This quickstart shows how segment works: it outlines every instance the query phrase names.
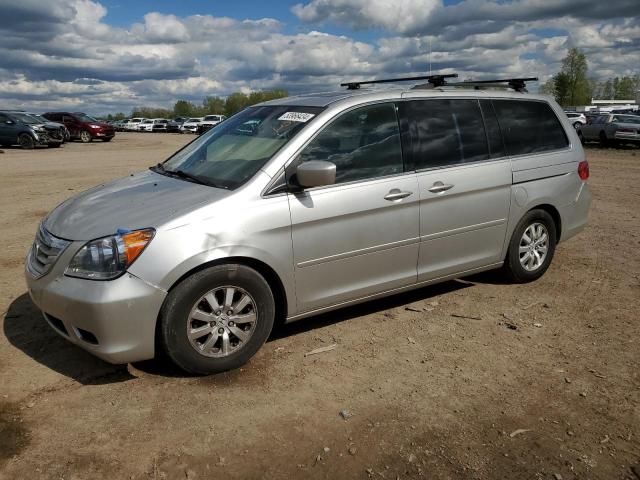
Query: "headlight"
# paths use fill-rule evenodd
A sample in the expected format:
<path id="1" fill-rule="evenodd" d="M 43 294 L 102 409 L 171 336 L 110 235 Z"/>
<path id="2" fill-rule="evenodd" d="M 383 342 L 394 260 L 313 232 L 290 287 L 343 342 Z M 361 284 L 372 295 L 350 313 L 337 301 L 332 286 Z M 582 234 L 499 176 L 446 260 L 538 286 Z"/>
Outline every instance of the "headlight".
<path id="1" fill-rule="evenodd" d="M 40 132 L 39 133 L 46 131 L 45 130 L 43 127 L 39 126 L 31 126 L 31 129 L 36 132 Z"/>
<path id="2" fill-rule="evenodd" d="M 155 233 L 154 229 L 144 229 L 135 231 L 120 231 L 115 235 L 110 236 L 91 241 L 84 245 L 75 255 L 65 271 L 65 275 L 74 277 L 97 280 L 111 280 L 123 274 L 142 252 L 152 239 Z"/>
<path id="3" fill-rule="evenodd" d="M 102 127 L 99 125 L 90 124 L 89 127 L 94 129 L 98 129 Z"/>

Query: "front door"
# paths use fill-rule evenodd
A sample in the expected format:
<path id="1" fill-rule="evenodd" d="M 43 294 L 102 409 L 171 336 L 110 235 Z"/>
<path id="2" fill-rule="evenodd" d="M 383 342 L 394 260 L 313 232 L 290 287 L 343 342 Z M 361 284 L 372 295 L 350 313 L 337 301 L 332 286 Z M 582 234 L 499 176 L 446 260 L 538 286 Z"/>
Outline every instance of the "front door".
<path id="1" fill-rule="evenodd" d="M 490 102 L 484 102 L 481 110 L 479 101 L 474 99 L 436 99 L 432 100 L 412 100 L 401 103 L 401 114 L 406 151 L 410 151 L 413 166 L 417 171 L 420 205 L 420 243 L 417 281 L 424 281 L 471 270 L 500 262 L 505 239 L 510 203 L 512 176 L 510 159 L 506 158 L 498 124 Z"/>
<path id="2" fill-rule="evenodd" d="M 292 166 L 308 160 L 325 160 L 336 164 L 336 183 L 330 186 L 308 189 L 301 192 L 288 194 L 291 214 L 297 301 L 300 313 L 313 310 L 415 283 L 419 233 L 418 188 L 415 172 L 405 173 L 395 103 L 382 103 L 360 107 L 346 112 L 326 126 L 303 150 Z"/>

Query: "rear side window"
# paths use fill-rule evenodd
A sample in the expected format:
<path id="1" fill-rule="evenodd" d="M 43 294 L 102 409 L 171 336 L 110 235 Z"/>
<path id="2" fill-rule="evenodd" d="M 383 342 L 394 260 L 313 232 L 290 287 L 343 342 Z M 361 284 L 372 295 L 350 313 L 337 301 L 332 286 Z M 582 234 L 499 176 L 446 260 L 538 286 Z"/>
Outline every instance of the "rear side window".
<path id="1" fill-rule="evenodd" d="M 477 100 L 457 99 L 438 99 L 436 100 L 415 100 L 401 103 L 401 115 L 403 122 L 403 132 L 406 128 L 405 140 L 408 138 L 413 166 L 416 170 L 446 166 L 489 159 L 489 154 L 483 119 Z"/>
<path id="2" fill-rule="evenodd" d="M 398 123 L 394 103 L 386 103 L 361 107 L 343 114 L 327 126 L 304 148 L 299 157 L 300 161 L 322 160 L 332 162 L 336 165 L 336 183 L 340 183 L 374 178 L 401 173 L 403 172 L 403 162 Z"/>
<path id="3" fill-rule="evenodd" d="M 513 100 L 492 100 L 497 115 L 507 151 L 511 155 L 521 155 L 561 149 L 568 147 L 568 140 L 561 124 L 554 112 L 546 102 Z"/>

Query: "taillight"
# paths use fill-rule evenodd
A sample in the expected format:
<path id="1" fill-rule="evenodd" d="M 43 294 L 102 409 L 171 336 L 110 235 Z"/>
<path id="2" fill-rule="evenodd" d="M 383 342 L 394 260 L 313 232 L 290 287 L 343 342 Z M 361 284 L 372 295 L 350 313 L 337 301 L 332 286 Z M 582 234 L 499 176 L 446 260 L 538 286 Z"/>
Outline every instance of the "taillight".
<path id="1" fill-rule="evenodd" d="M 634 129 L 630 128 L 618 128 L 617 132 L 628 133 L 636 133 Z"/>
<path id="2" fill-rule="evenodd" d="M 589 171 L 589 166 L 588 161 L 584 160 L 579 163 L 578 168 L 578 174 L 581 180 L 586 181 L 589 177 L 590 172 Z"/>

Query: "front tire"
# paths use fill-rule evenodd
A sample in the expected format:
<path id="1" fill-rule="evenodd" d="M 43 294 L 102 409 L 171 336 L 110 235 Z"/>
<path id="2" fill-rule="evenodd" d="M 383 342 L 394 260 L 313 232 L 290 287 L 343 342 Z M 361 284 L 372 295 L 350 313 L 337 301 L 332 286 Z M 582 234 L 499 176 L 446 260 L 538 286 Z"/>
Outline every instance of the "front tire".
<path id="1" fill-rule="evenodd" d="M 253 357 L 267 339 L 273 326 L 275 314 L 275 301 L 269 285 L 263 277 L 252 268 L 238 264 L 212 266 L 194 274 L 183 281 L 168 294 L 160 313 L 160 338 L 164 351 L 174 363 L 187 372 L 202 375 L 222 372 L 240 367 Z"/>
<path id="2" fill-rule="evenodd" d="M 548 212 L 540 209 L 535 209 L 528 212 L 520 221 L 513 232 L 510 242 L 504 268 L 508 276 L 516 283 L 524 283 L 536 280 L 546 272 L 554 256 L 556 244 L 556 226 L 554 220 Z"/>
<path id="3" fill-rule="evenodd" d="M 18 142 L 21 148 L 26 150 L 30 150 L 35 148 L 35 140 L 28 134 L 24 133 L 18 136 Z"/>
<path id="4" fill-rule="evenodd" d="M 90 143 L 92 140 L 91 134 L 90 133 L 86 131 L 82 131 L 79 137 L 82 143 Z"/>

